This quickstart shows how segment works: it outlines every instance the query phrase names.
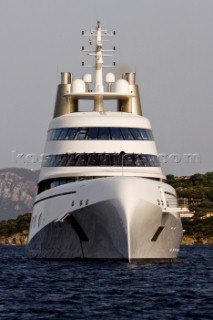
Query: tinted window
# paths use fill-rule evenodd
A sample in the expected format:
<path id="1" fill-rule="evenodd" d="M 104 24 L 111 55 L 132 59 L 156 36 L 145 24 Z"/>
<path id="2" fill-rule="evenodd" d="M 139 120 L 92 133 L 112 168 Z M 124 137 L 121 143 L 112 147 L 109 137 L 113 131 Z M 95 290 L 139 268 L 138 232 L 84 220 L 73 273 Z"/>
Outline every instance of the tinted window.
<path id="1" fill-rule="evenodd" d="M 65 128 L 61 130 L 58 136 L 58 140 L 65 140 L 66 137 L 69 130 L 69 128 Z"/>
<path id="2" fill-rule="evenodd" d="M 63 155 L 57 155 L 55 158 L 55 160 L 53 166 L 60 166 L 61 161 L 63 157 Z"/>
<path id="3" fill-rule="evenodd" d="M 135 128 L 134 128 L 130 129 L 130 130 L 135 140 L 142 140 L 142 138 L 140 132 Z"/>
<path id="4" fill-rule="evenodd" d="M 100 140 L 107 140 L 111 139 L 109 128 L 101 127 L 100 129 L 99 127 L 99 131 L 98 138 Z"/>
<path id="5" fill-rule="evenodd" d="M 87 154 L 79 154 L 81 155 L 77 155 L 76 158 L 76 166 L 86 166 L 87 164 Z"/>
<path id="6" fill-rule="evenodd" d="M 67 134 L 66 139 L 70 140 L 74 139 L 77 132 L 77 128 L 70 128 Z"/>
<path id="7" fill-rule="evenodd" d="M 133 140 L 134 139 L 133 136 L 128 128 L 122 128 L 120 129 L 122 133 L 125 140 Z"/>
<path id="8" fill-rule="evenodd" d="M 87 134 L 86 139 L 90 140 L 94 140 L 97 139 L 98 133 L 98 128 L 89 128 Z"/>
<path id="9" fill-rule="evenodd" d="M 147 128 L 147 132 L 150 140 L 154 140 L 154 136 L 153 135 L 152 130 L 148 129 Z"/>
<path id="10" fill-rule="evenodd" d="M 111 140 L 109 139 L 116 140 L 153 140 L 152 132 L 150 129 L 138 128 L 133 128 L 103 127 L 98 128 L 96 127 L 89 128 L 85 127 L 79 128 L 63 128 L 53 129 L 48 131 L 47 139 L 50 140 L 97 140 L 95 139 L 104 140 Z"/>
<path id="11" fill-rule="evenodd" d="M 49 161 L 48 162 L 50 167 L 54 166 L 55 158 L 55 156 L 53 155 L 51 156 L 49 156 Z"/>
<path id="12" fill-rule="evenodd" d="M 141 163 L 142 161 L 143 166 L 150 166 L 149 162 L 147 158 L 148 157 L 144 155 L 140 155 Z"/>
<path id="13" fill-rule="evenodd" d="M 148 140 L 148 133 L 146 129 L 138 129 L 143 140 Z"/>
<path id="14" fill-rule="evenodd" d="M 143 166 L 143 164 L 142 160 L 141 160 L 139 155 L 136 155 L 134 156 L 135 166 Z"/>
<path id="15" fill-rule="evenodd" d="M 124 154 L 122 158 L 121 153 L 115 153 L 111 154 L 107 153 L 99 154 L 91 153 L 93 154 L 89 154 L 83 153 L 85 154 L 70 154 L 52 155 L 48 156 L 47 161 L 42 162 L 42 166 L 50 167 L 67 166 L 125 166 L 134 166 L 155 167 L 159 167 L 159 162 L 158 157 L 154 155 L 136 154 Z"/>
<path id="16" fill-rule="evenodd" d="M 101 154 L 99 157 L 99 165 L 102 166 L 110 166 L 111 164 L 110 158 L 110 154 Z"/>
<path id="17" fill-rule="evenodd" d="M 59 166 L 66 166 L 68 159 L 68 154 L 64 154 L 59 161 Z"/>
<path id="18" fill-rule="evenodd" d="M 119 154 L 113 154 L 111 155 L 112 161 L 112 165 L 115 166 L 121 166 L 121 155 Z"/>
<path id="19" fill-rule="evenodd" d="M 69 154 L 68 157 L 67 166 L 74 166 L 75 164 L 75 155 L 73 154 Z"/>
<path id="20" fill-rule="evenodd" d="M 126 166 L 134 166 L 135 164 L 133 159 L 133 155 L 125 154 L 123 157 L 123 165 Z"/>
<path id="21" fill-rule="evenodd" d="M 123 137 L 121 132 L 119 128 L 110 128 L 110 131 L 112 140 L 123 140 Z"/>
<path id="22" fill-rule="evenodd" d="M 55 129 L 57 130 L 53 130 L 53 140 L 58 140 L 60 135 L 63 130 L 64 129 Z"/>
<path id="23" fill-rule="evenodd" d="M 148 129 L 138 129 L 141 135 L 143 140 L 153 140 L 153 138 L 152 131 Z"/>
<path id="24" fill-rule="evenodd" d="M 78 140 L 84 140 L 87 132 L 87 128 L 79 128 L 76 134 L 75 139 Z"/>
<path id="25" fill-rule="evenodd" d="M 99 160 L 98 162 L 99 158 L 98 155 L 94 154 L 90 154 L 92 155 L 89 155 L 88 164 L 90 166 L 98 166 Z"/>

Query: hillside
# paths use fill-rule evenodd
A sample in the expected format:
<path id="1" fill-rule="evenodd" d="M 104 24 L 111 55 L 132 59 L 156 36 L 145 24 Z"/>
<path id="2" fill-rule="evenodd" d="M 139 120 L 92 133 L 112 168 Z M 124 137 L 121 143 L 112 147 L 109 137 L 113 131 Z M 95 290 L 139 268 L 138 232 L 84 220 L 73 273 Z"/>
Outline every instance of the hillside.
<path id="1" fill-rule="evenodd" d="M 189 206 L 190 211 L 195 211 L 195 219 L 204 216 L 208 212 L 213 212 L 213 172 L 208 172 L 204 174 L 195 174 L 191 176 L 177 177 L 171 175 L 167 175 L 167 182 L 173 186 L 176 190 L 177 194 L 179 198 L 187 198 Z"/>
<path id="2" fill-rule="evenodd" d="M 213 244 L 213 172 L 208 172 L 204 174 L 195 174 L 191 176 L 177 177 L 171 175 L 167 175 L 167 179 L 168 183 L 172 185 L 176 190 L 178 197 L 183 198 L 187 198 L 189 206 L 190 211 L 195 212 L 193 219 L 183 219 L 182 224 L 185 231 L 184 235 L 184 239 L 185 243 L 206 243 Z"/>
<path id="3" fill-rule="evenodd" d="M 21 244 L 25 245 L 27 242 L 29 228 L 31 216 L 30 212 L 23 215 L 18 216 L 17 219 L 12 219 L 5 221 L 1 221 L 0 224 L 0 244 Z"/>
<path id="4" fill-rule="evenodd" d="M 35 196 L 36 192 L 36 188 L 39 172 L 37 171 L 31 171 L 26 169 L 18 168 L 9 168 L 0 170 L 0 221 L 5 220 L 11 219 L 15 219 L 19 215 L 32 210 L 33 200 Z"/>

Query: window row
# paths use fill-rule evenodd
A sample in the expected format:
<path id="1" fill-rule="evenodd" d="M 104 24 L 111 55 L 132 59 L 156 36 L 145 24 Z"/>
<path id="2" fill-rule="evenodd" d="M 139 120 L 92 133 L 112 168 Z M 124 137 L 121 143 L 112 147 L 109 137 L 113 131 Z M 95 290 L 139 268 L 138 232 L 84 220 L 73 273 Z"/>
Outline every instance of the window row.
<path id="1" fill-rule="evenodd" d="M 74 182 L 86 180 L 96 179 L 99 178 L 104 178 L 101 176 L 76 176 L 72 177 L 63 177 L 53 178 L 41 181 L 38 185 L 38 190 L 37 194 L 49 189 L 52 188 L 69 183 Z"/>
<path id="2" fill-rule="evenodd" d="M 78 128 L 62 128 L 52 129 L 48 131 L 47 140 L 154 140 L 153 137 L 152 130 L 148 129 L 140 128 L 127 128 L 105 127 L 82 127 Z"/>
<path id="3" fill-rule="evenodd" d="M 38 185 L 38 190 L 37 194 L 41 193 L 42 192 L 51 188 L 53 188 L 57 186 L 76 181 L 76 178 L 74 177 L 69 177 L 65 178 L 53 178 L 41 181 Z"/>
<path id="4" fill-rule="evenodd" d="M 74 153 L 70 154 L 49 155 L 44 158 L 42 164 L 43 167 L 53 167 L 76 166 L 114 166 L 112 167 L 119 166 L 128 166 L 132 167 L 136 166 L 141 167 L 158 167 L 160 166 L 159 162 L 158 157 L 154 155 L 140 154 L 131 154 L 125 153 L 127 154 L 115 153 L 104 153 L 100 154 L 96 153 L 83 153 L 81 154 Z"/>
<path id="5" fill-rule="evenodd" d="M 77 176 L 73 177 L 61 177 L 44 180 L 38 183 L 38 189 L 37 194 L 39 194 L 42 192 L 55 187 L 65 184 L 73 182 L 88 180 L 96 179 L 101 178 L 107 178 L 104 176 Z M 157 180 L 157 181 L 160 179 L 156 178 L 150 178 L 148 179 Z M 87 202 L 86 204 L 88 204 L 88 199 Z"/>

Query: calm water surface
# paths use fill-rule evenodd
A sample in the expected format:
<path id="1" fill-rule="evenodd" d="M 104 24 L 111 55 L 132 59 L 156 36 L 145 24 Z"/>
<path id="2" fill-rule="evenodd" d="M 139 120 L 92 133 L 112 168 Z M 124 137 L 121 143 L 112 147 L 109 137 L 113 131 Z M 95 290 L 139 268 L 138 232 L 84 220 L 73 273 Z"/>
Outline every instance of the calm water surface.
<path id="1" fill-rule="evenodd" d="M 146 263 L 129 264 L 125 262 L 106 261 L 97 262 L 31 260 L 25 256 L 25 247 L 13 246 L 0 246 L 0 320 L 6 320 L 59 319 L 150 319 L 154 320 L 177 319 L 213 319 L 213 246 L 182 246 L 179 257 L 176 262 Z"/>

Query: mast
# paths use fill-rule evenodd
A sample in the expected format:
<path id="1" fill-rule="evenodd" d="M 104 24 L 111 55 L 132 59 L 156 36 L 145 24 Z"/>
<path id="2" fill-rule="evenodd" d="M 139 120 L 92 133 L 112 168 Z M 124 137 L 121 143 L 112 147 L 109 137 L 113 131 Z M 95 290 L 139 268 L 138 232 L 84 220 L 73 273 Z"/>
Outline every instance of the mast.
<path id="1" fill-rule="evenodd" d="M 94 103 L 94 107 L 93 111 L 98 112 L 104 112 L 104 100 L 117 100 L 117 111 L 123 112 L 127 112 L 138 115 L 142 115 L 140 99 L 138 86 L 135 81 L 135 73 L 126 73 L 122 75 L 122 79 L 115 80 L 114 74 L 109 72 L 104 75 L 103 68 L 107 67 L 112 68 L 115 66 L 115 61 L 111 64 L 104 64 L 103 58 L 113 57 L 113 53 L 116 49 L 114 45 L 112 49 L 107 49 L 103 48 L 103 41 L 110 41 L 105 37 L 112 37 L 116 35 L 115 31 L 109 31 L 101 27 L 100 21 L 97 21 L 97 26 L 89 31 L 82 31 L 82 35 L 89 38 L 89 48 L 82 47 L 82 52 L 87 53 L 87 56 L 92 56 L 94 60 L 93 64 L 89 64 L 82 62 L 82 67 L 93 68 L 94 70 L 94 81 L 92 81 L 92 74 L 88 73 L 84 74 L 82 79 L 73 79 L 73 75 L 68 72 L 63 72 L 61 84 L 58 85 L 54 116 L 56 117 L 73 112 L 77 112 L 80 99 L 81 100 L 92 100 Z M 89 88 L 91 84 L 93 84 L 93 89 Z M 112 88 L 112 84 L 114 84 L 114 88 Z M 106 85 L 106 91 L 104 88 Z"/>
<path id="2" fill-rule="evenodd" d="M 95 87 L 95 91 L 98 92 L 102 92 L 104 91 L 103 82 L 103 74 L 102 70 L 103 60 L 102 49 L 102 45 L 101 30 L 100 21 L 97 22 L 96 33 L 96 64 L 95 69 L 96 67 Z"/>
<path id="3" fill-rule="evenodd" d="M 90 32 L 86 32 L 82 31 L 82 35 L 90 38 L 89 42 L 91 46 L 92 44 L 92 37 L 96 37 L 96 46 L 95 50 L 85 50 L 83 46 L 81 51 L 88 52 L 88 56 L 95 56 L 95 71 L 94 92 L 98 94 L 94 97 L 94 111 L 98 111 L 99 112 L 104 111 L 103 98 L 104 91 L 103 76 L 103 67 L 113 67 L 115 66 L 115 62 L 111 65 L 104 65 L 103 57 L 112 57 L 112 54 L 109 54 L 109 52 L 115 51 L 115 47 L 111 50 L 103 50 L 102 47 L 102 41 L 108 41 L 106 40 L 102 40 L 102 35 L 105 37 L 110 37 L 115 35 L 115 31 L 111 32 L 113 31 L 108 32 L 107 30 L 102 30 L 100 21 L 97 21 L 97 25 L 95 30 L 90 29 L 92 30 Z M 82 64 L 85 67 L 93 67 L 89 65 L 85 65 L 83 61 Z M 104 55 L 104 52 L 108 52 L 107 54 L 105 53 Z"/>
<path id="4" fill-rule="evenodd" d="M 95 91 L 100 93 L 104 92 L 103 79 L 103 73 L 102 69 L 103 63 L 102 49 L 102 45 L 101 30 L 100 21 L 97 22 L 96 33 L 96 53 L 95 78 Z M 94 111 L 98 111 L 100 112 L 104 111 L 103 98 L 102 96 L 96 96 L 94 100 Z"/>

